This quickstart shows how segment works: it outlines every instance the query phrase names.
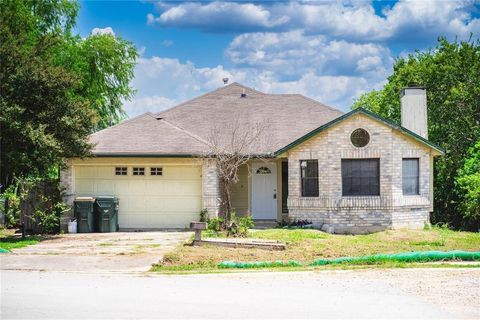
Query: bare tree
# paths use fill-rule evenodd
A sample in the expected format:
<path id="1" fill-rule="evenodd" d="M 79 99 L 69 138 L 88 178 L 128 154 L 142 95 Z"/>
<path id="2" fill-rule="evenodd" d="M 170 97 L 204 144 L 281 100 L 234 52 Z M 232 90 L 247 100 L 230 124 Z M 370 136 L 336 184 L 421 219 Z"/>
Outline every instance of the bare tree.
<path id="1" fill-rule="evenodd" d="M 222 197 L 221 204 L 221 211 L 224 215 L 224 223 L 227 227 L 231 219 L 232 207 L 232 186 L 239 181 L 238 171 L 241 166 L 246 164 L 253 159 L 265 159 L 270 155 L 265 152 L 268 146 L 268 136 L 264 133 L 267 133 L 268 123 L 264 122 L 250 123 L 245 126 L 245 121 L 240 122 L 239 117 L 235 117 L 227 126 L 213 128 L 208 141 L 209 150 L 203 157 L 212 161 L 216 164 Z"/>

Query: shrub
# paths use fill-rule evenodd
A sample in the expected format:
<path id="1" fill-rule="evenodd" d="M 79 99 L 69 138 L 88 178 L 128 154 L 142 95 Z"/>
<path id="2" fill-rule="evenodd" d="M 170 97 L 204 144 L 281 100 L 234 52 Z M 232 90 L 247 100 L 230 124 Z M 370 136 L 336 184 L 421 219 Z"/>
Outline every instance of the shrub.
<path id="1" fill-rule="evenodd" d="M 288 220 L 282 220 L 282 221 L 278 223 L 278 227 L 281 228 L 305 228 L 313 223 L 309 220 L 297 220 L 295 219 L 290 221 Z"/>
<path id="2" fill-rule="evenodd" d="M 5 225 L 8 229 L 19 225 L 20 217 L 20 201 L 21 199 L 18 193 L 18 185 L 10 185 L 3 194 L 3 196 L 6 200 L 5 221 Z"/>
<path id="3" fill-rule="evenodd" d="M 51 234 L 60 232 L 60 218 L 63 213 L 69 210 L 69 207 L 63 203 L 58 180 L 54 179 L 19 179 L 5 190 L 3 197 L 7 199 L 6 227 L 18 227 L 24 222 L 26 232 L 33 233 Z"/>
<path id="4" fill-rule="evenodd" d="M 208 230 L 215 231 L 213 232 L 218 232 L 222 231 L 223 227 L 224 219 L 220 217 L 216 218 L 212 218 L 208 219 Z"/>
<path id="5" fill-rule="evenodd" d="M 254 226 L 253 222 L 252 217 L 249 213 L 245 216 L 239 217 L 238 218 L 235 211 L 231 211 L 231 218 L 230 223 L 227 227 L 227 236 L 240 237 L 246 237 L 248 234 L 248 230 Z"/>
<path id="6" fill-rule="evenodd" d="M 37 223 L 39 230 L 40 234 L 55 234 L 59 232 L 60 222 L 60 218 L 64 212 L 68 211 L 69 207 L 65 204 L 61 202 L 57 202 L 50 207 L 48 207 L 44 210 L 36 209 L 31 219 Z M 49 203 L 49 199 L 45 197 L 46 198 L 42 200 L 44 205 Z"/>
<path id="7" fill-rule="evenodd" d="M 208 209 L 205 208 L 200 211 L 200 222 L 208 222 Z"/>

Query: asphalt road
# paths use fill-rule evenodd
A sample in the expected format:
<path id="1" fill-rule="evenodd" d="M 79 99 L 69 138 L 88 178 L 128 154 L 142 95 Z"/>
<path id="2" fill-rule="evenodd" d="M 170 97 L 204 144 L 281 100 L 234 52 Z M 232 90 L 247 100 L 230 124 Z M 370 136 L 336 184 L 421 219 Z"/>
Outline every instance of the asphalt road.
<path id="1" fill-rule="evenodd" d="M 473 318 L 480 316 L 478 304 L 480 270 L 465 270 L 451 269 L 452 274 L 445 274 L 445 269 L 374 271 L 338 271 L 283 273 L 263 273 L 184 275 L 180 276 L 133 274 L 88 274 L 55 272 L 1 271 L 1 319 L 150 319 L 207 318 L 211 319 L 252 318 L 270 319 L 305 318 L 363 319 L 367 318 L 386 319 L 440 319 Z M 459 292 L 458 303 L 465 305 L 445 306 L 445 301 L 455 301 L 451 296 L 456 294 L 441 289 L 446 278 L 452 281 L 448 286 Z M 421 288 L 416 288 L 420 280 L 430 278 L 427 297 Z M 405 286 L 405 282 L 412 282 L 412 288 Z M 472 300 L 464 299 L 461 294 L 468 295 Z M 440 284 L 435 285 L 436 278 Z"/>

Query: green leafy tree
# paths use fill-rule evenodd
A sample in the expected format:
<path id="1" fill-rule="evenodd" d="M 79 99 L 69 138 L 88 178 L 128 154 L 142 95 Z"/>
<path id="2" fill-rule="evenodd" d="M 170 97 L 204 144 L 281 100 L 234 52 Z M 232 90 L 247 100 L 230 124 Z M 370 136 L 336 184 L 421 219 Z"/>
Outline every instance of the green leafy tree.
<path id="1" fill-rule="evenodd" d="M 458 186 L 464 195 L 464 199 L 460 206 L 465 220 L 467 220 L 469 225 L 471 225 L 473 230 L 480 230 L 480 140 L 468 151 L 468 157 L 465 162 L 463 168 L 460 169 L 456 181 Z"/>
<path id="2" fill-rule="evenodd" d="M 93 120 L 91 111 L 86 100 L 76 96 L 73 90 L 78 84 L 78 78 L 64 69 L 51 63 L 52 48 L 62 42 L 62 34 L 70 28 L 77 8 L 68 1 L 51 1 L 56 3 L 55 10 L 49 11 L 51 7 L 46 5 L 49 2 L 40 2 L 2 1 L 0 5 L 1 10 L 0 23 L 0 93 L 1 159 L 2 184 L 8 186 L 14 181 L 15 177 L 30 176 L 44 176 L 65 157 L 86 155 L 90 147 L 85 138 L 91 131 Z M 63 19 L 55 18 L 61 12 Z"/>
<path id="3" fill-rule="evenodd" d="M 434 192 L 435 196 L 433 222 L 437 223 L 441 222 L 449 224 L 457 228 L 474 229 L 478 223 L 467 217 L 462 208 L 466 195 L 466 190 L 456 183 L 459 169 L 463 167 L 468 155 L 468 150 L 480 139 L 480 42 L 472 40 L 461 42 L 449 42 L 441 37 L 433 50 L 422 52 L 417 52 L 406 57 L 397 59 L 394 65 L 393 74 L 388 77 L 388 81 L 382 90 L 364 94 L 353 104 L 353 109 L 361 107 L 374 111 L 380 115 L 400 124 L 400 102 L 399 95 L 402 88 L 412 84 L 427 87 L 428 122 L 429 140 L 442 147 L 446 154 L 435 161 L 435 177 Z"/>
<path id="4" fill-rule="evenodd" d="M 1 184 L 5 187 L 13 183 L 17 177 L 48 177 L 62 164 L 65 158 L 88 156 L 91 146 L 87 140 L 88 135 L 98 128 L 102 128 L 117 122 L 124 116 L 121 102 L 131 98 L 134 92 L 129 83 L 133 76 L 133 71 L 137 54 L 133 45 L 117 36 L 109 35 L 92 35 L 84 39 L 71 33 L 78 13 L 78 2 L 68 0 L 0 0 L 0 124 Z"/>
<path id="5" fill-rule="evenodd" d="M 88 100 L 90 107 L 95 111 L 98 120 L 96 128 L 101 129 L 117 123 L 127 116 L 122 107 L 125 100 L 131 99 L 135 91 L 130 85 L 130 81 L 133 79 L 135 63 L 138 55 L 135 47 L 129 42 L 118 36 L 107 34 L 99 34 L 91 35 L 84 39 L 78 36 L 68 38 L 63 45 L 58 47 L 55 59 L 55 63 L 65 68 L 80 78 L 76 91 L 78 95 Z"/>

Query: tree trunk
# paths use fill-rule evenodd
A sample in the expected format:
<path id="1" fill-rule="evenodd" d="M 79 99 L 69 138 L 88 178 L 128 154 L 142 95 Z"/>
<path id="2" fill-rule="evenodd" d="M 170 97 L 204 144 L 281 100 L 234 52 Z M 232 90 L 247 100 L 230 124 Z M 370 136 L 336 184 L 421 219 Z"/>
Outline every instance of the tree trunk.
<path id="1" fill-rule="evenodd" d="M 231 211 L 232 207 L 231 200 L 231 183 L 223 179 L 222 178 L 222 183 L 223 199 L 222 204 L 223 202 L 224 220 L 224 225 L 226 228 L 229 224 L 231 219 Z"/>

